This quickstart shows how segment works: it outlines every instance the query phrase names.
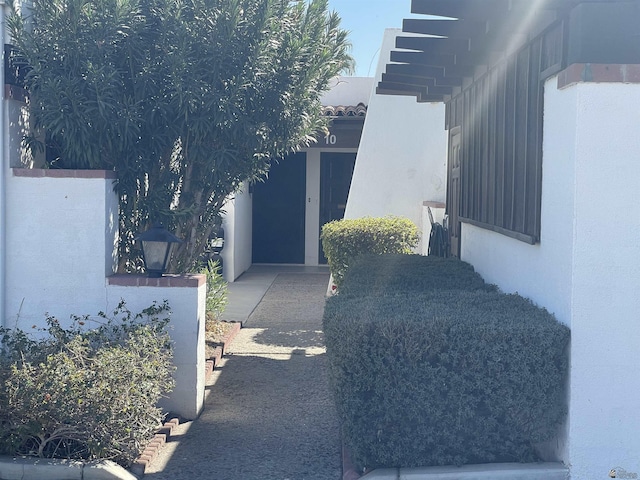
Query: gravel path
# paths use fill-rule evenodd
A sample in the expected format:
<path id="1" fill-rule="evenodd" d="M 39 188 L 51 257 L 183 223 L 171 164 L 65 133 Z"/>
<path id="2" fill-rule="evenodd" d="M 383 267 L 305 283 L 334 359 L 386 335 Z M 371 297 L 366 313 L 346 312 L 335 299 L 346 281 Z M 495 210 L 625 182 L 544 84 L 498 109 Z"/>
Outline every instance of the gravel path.
<path id="1" fill-rule="evenodd" d="M 280 273 L 260 303 L 234 341 L 219 369 L 214 373 L 212 386 L 202 415 L 195 421 L 180 425 L 177 438 L 163 448 L 159 459 L 155 460 L 145 477 L 152 480 L 338 480 L 341 474 L 339 429 L 332 400 L 328 391 L 321 326 L 325 292 L 328 281 L 328 274 Z"/>

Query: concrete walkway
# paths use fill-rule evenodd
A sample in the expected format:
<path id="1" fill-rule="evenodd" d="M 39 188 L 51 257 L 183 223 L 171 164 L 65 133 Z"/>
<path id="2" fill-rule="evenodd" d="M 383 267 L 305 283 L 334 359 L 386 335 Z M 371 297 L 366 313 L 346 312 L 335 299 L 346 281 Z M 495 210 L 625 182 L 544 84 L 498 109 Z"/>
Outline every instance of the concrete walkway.
<path id="1" fill-rule="evenodd" d="M 329 275 L 327 268 L 255 266 L 229 286 L 229 304 L 225 316 L 227 320 L 243 322 L 243 327 L 213 376 L 204 411 L 196 421 L 180 425 L 147 471 L 145 479 L 160 480 L 338 480 L 343 478 L 338 421 L 327 384 L 325 351 L 321 330 L 324 301 Z M 533 464 L 498 464 L 375 470 L 360 478 L 368 480 L 567 480 L 568 468 L 556 463 Z M 344 480 L 359 478 L 355 470 L 346 469 Z"/>
<path id="2" fill-rule="evenodd" d="M 174 439 L 164 447 L 145 475 L 149 480 L 259 480 L 329 480 L 341 478 L 341 453 L 338 424 L 326 377 L 325 352 L 321 331 L 324 296 L 329 278 L 327 268 L 312 269 L 299 267 L 253 267 L 230 286 L 229 304 L 225 318 L 245 323 L 213 377 L 203 414 L 195 421 L 181 425 Z"/>

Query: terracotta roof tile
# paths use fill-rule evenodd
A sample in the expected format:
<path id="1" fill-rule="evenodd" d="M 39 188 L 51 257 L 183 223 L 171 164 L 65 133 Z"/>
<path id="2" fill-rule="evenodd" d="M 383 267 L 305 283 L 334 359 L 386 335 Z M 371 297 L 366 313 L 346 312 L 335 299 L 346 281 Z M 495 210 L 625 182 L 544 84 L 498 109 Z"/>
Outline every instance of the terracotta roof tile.
<path id="1" fill-rule="evenodd" d="M 366 116 L 367 106 L 363 103 L 359 103 L 354 106 L 346 106 L 342 105 L 336 106 L 323 106 L 323 115 L 330 117 L 362 117 Z"/>

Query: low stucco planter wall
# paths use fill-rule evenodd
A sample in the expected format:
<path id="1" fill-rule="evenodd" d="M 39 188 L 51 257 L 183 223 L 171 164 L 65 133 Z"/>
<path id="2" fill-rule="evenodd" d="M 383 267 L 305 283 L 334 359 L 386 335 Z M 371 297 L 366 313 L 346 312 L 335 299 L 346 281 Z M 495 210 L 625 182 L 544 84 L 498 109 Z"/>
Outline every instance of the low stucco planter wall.
<path id="1" fill-rule="evenodd" d="M 21 457 L 16 458 L 8 457 L 0 457 L 0 480 L 118 480 L 137 480 L 137 477 L 119 465 L 109 460 L 104 460 L 92 462 L 87 462 Z"/>

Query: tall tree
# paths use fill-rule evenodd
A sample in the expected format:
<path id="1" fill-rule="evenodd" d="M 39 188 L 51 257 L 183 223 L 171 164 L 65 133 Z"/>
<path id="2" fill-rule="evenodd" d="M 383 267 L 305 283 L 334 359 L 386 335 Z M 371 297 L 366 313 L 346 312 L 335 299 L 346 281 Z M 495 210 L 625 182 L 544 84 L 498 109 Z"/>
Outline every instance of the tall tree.
<path id="1" fill-rule="evenodd" d="M 60 168 L 116 169 L 118 176 L 117 190 L 120 197 L 122 270 L 139 269 L 132 237 L 152 222 L 162 222 L 186 240 L 174 255 L 172 270 L 180 273 L 195 268 L 219 219 L 225 200 L 245 182 L 263 178 L 273 160 L 310 143 L 327 125 L 321 114 L 320 96 L 328 87 L 331 78 L 352 67 L 347 36 L 336 13 L 328 10 L 328 0 L 34 0 L 31 16 L 14 11 L 7 22 L 21 60 L 29 67 L 25 82 L 35 127 L 46 132 L 48 146 L 59 154 L 49 166 Z"/>

